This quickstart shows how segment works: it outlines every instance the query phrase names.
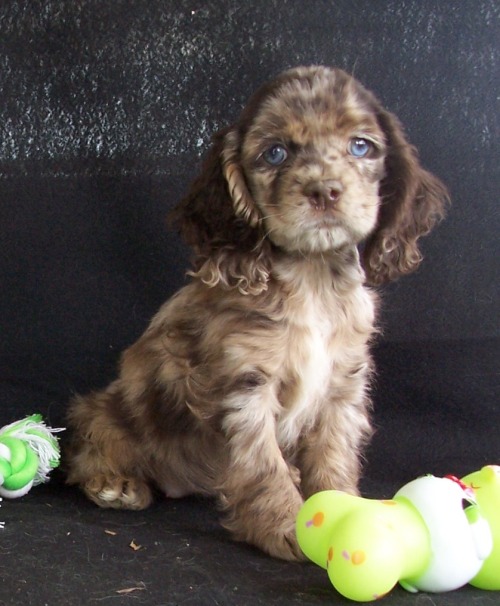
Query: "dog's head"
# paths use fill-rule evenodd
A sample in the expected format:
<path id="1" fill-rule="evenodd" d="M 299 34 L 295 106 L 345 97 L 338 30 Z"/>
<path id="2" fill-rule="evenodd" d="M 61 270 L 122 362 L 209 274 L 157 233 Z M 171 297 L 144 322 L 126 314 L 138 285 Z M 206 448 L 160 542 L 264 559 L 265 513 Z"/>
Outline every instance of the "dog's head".
<path id="1" fill-rule="evenodd" d="M 269 250 L 276 247 L 288 253 L 306 255 L 322 255 L 364 242 L 363 261 L 369 282 L 378 284 L 414 270 L 422 259 L 416 243 L 442 215 L 447 193 L 440 181 L 421 167 L 415 150 L 406 140 L 398 120 L 383 108 L 374 96 L 353 78 L 341 70 L 322 67 L 300 67 L 288 71 L 262 87 L 252 96 L 235 124 L 217 134 L 202 173 L 176 211 L 177 220 L 186 239 L 198 255 L 198 267 L 210 268 L 208 283 L 220 282 L 243 291 L 256 292 L 265 284 L 269 268 L 265 266 Z"/>

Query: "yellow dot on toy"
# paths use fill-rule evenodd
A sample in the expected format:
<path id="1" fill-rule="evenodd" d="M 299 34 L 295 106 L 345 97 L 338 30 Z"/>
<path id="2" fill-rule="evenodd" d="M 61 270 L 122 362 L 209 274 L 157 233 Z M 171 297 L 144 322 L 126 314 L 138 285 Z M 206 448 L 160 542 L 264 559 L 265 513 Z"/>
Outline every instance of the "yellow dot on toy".
<path id="1" fill-rule="evenodd" d="M 353 553 L 351 557 L 351 560 L 354 565 L 360 565 L 364 563 L 366 559 L 366 555 L 364 551 L 360 550 L 358 550 Z"/>
<path id="2" fill-rule="evenodd" d="M 324 513 L 320 511 L 315 514 L 312 519 L 312 522 L 315 527 L 319 527 L 323 524 L 324 520 Z"/>
<path id="3" fill-rule="evenodd" d="M 328 553 L 328 561 L 331 562 L 333 558 L 333 553 L 334 555 L 333 549 L 334 548 L 330 547 Z"/>

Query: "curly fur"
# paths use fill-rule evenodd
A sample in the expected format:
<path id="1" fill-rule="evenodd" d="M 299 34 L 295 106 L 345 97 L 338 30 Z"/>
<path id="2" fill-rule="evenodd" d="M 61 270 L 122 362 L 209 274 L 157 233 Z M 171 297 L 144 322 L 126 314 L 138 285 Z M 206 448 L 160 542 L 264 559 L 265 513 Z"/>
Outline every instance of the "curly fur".
<path id="1" fill-rule="evenodd" d="M 254 93 L 237 122 L 216 135 L 199 177 L 174 212 L 172 219 L 194 252 L 191 282 L 162 307 L 140 339 L 123 354 L 118 378 L 106 390 L 73 400 L 68 417 L 73 436 L 68 454 L 68 482 L 80 484 L 88 496 L 101 506 L 143 508 L 152 501 L 152 484 L 173 498 L 193 493 L 215 496 L 224 514 L 223 523 L 235 538 L 253 543 L 272 555 L 287 559 L 301 558 L 294 532 L 294 520 L 303 498 L 319 490 L 337 488 L 356 494 L 363 448 L 371 433 L 369 387 L 372 366 L 368 345 L 375 330 L 377 298 L 371 287 L 416 269 L 421 260 L 417 242 L 441 217 L 448 196 L 442 183 L 419 165 L 416 151 L 407 143 L 398 120 L 353 78 L 338 69 L 312 67 L 289 70 Z M 366 155 L 356 156 L 356 146 L 369 149 Z"/>

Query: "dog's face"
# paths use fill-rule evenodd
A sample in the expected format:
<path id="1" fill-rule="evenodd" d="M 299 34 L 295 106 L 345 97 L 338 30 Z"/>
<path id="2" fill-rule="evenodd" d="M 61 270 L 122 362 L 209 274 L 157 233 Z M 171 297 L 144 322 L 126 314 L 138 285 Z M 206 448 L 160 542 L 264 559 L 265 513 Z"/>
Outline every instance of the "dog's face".
<path id="1" fill-rule="evenodd" d="M 252 197 L 257 208 L 266 233 L 273 243 L 290 252 L 298 251 L 304 254 L 321 253 L 357 243 L 366 237 L 376 226 L 379 206 L 379 184 L 384 175 L 386 140 L 365 92 L 357 82 L 342 72 L 322 69 L 315 72 L 294 70 L 294 76 L 277 88 L 260 106 L 243 139 L 241 149 L 241 164 Z"/>
<path id="2" fill-rule="evenodd" d="M 408 143 L 398 119 L 383 108 L 376 98 L 355 79 L 341 70 L 319 66 L 290 69 L 263 86 L 251 97 L 236 123 L 217 134 L 201 174 L 173 215 L 186 240 L 195 249 L 197 270 L 207 263 L 201 275 L 207 284 L 224 283 L 230 288 L 251 285 L 245 292 L 261 292 L 269 275 L 273 246 L 291 254 L 318 255 L 356 245 L 363 240 L 362 262 L 369 283 L 379 284 L 416 270 L 422 258 L 418 245 L 419 238 L 428 233 L 443 214 L 447 199 L 446 189 L 439 180 L 420 166 L 416 150 Z"/>

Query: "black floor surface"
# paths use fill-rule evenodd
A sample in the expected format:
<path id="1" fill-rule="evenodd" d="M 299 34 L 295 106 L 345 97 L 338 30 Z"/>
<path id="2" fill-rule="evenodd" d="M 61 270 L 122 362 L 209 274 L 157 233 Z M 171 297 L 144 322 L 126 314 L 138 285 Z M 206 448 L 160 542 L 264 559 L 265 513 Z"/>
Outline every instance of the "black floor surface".
<path id="1" fill-rule="evenodd" d="M 154 606 L 196 605 L 237 606 L 264 604 L 338 605 L 352 603 L 336 594 L 323 570 L 311 564 L 292 564 L 275 560 L 246 545 L 233 542 L 219 524 L 215 504 L 209 500 L 190 498 L 174 501 L 159 497 L 152 507 L 142 512 L 102 510 L 90 502 L 75 488 L 65 486 L 59 469 L 47 485 L 36 487 L 22 499 L 2 502 L 0 517 L 6 527 L 0 531 L 0 605 L 57 606 L 143 604 Z M 496 395 L 499 353 L 498 342 L 396 344 L 379 347 L 375 352 L 380 372 L 375 391 L 375 423 L 378 429 L 368 453 L 363 489 L 365 496 L 389 497 L 404 483 L 423 473 L 464 475 L 485 463 L 499 463 L 499 410 Z M 500 592 L 481 591 L 468 586 L 457 591 L 441 594 L 410 594 L 397 587 L 382 602 L 388 606 L 491 606 L 500 604 Z"/>

